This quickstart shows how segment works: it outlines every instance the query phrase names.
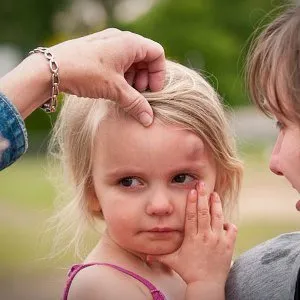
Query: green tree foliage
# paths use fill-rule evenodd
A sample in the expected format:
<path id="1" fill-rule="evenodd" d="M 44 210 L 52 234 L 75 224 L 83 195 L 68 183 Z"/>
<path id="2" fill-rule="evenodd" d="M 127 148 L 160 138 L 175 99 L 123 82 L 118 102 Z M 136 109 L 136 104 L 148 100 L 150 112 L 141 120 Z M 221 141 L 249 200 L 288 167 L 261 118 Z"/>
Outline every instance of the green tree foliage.
<path id="1" fill-rule="evenodd" d="M 101 3 L 106 13 L 107 19 L 106 23 L 107 27 L 114 27 L 117 22 L 115 16 L 115 8 L 117 4 L 121 2 L 121 0 L 96 0 Z"/>
<path id="2" fill-rule="evenodd" d="M 38 46 L 52 44 L 56 38 L 53 24 L 56 14 L 60 11 L 72 6 L 73 0 L 61 0 L 57 1 L 49 0 L 0 0 L 1 5 L 0 14 L 0 44 L 7 44 L 15 46 L 21 51 L 24 56 L 32 49 Z M 31 147 L 35 144 L 33 140 L 37 139 L 36 145 L 40 145 L 40 139 L 45 137 L 45 131 L 50 129 L 55 118 L 55 114 L 47 115 L 42 110 L 37 110 L 25 121 L 28 129 L 31 141 Z M 102 4 L 107 14 L 107 26 L 112 26 L 115 21 L 113 13 L 115 5 L 121 0 L 95 0 Z M 88 32 L 82 33 L 87 34 Z"/>
<path id="3" fill-rule="evenodd" d="M 228 1 L 220 0 L 162 0 L 153 8 L 151 12 L 131 24 L 123 25 L 123 28 L 142 34 L 161 43 L 165 48 L 167 57 L 174 59 L 190 67 L 203 70 L 228 104 L 235 105 L 240 105 L 248 102 L 243 87 L 242 69 L 244 60 L 242 53 L 246 46 L 246 42 L 258 24 L 259 20 L 269 12 L 276 3 L 266 0 L 232 0 Z"/>
<path id="4" fill-rule="evenodd" d="M 55 13 L 64 7 L 64 6 L 68 0 L 61 1 L 45 0 L 1 0 L 0 19 L 0 43 L 12 44 L 19 47 L 24 54 L 29 50 L 38 45 L 43 43 L 53 35 L 53 28 L 52 24 Z"/>
<path id="5" fill-rule="evenodd" d="M 195 69 L 200 69 L 204 72 L 226 101 L 232 105 L 238 105 L 247 103 L 246 97 L 242 87 L 242 66 L 244 58 L 241 54 L 247 40 L 258 24 L 259 20 L 274 7 L 280 4 L 280 0 L 232 0 L 228 1 L 220 0 L 159 0 L 150 12 L 130 24 L 117 24 L 115 18 L 115 7 L 121 0 L 94 0 L 102 3 L 107 15 L 107 26 L 115 26 L 142 34 L 159 42 L 164 46 L 167 56 Z M 72 4 L 72 0 L 1 0 L 0 17 L 0 43 L 6 43 L 18 46 L 25 55 L 31 49 L 39 45 L 47 45 L 55 36 L 53 25 L 55 14 Z M 38 110 L 29 117 L 26 122 L 29 129 L 29 134 L 41 132 L 41 137 L 44 137 L 44 132 L 49 129 L 56 115 L 48 115 Z M 31 146 L 35 143 L 31 137 Z"/>
<path id="6" fill-rule="evenodd" d="M 70 0 L 62 0 L 58 1 L 48 0 L 1 0 L 0 19 L 0 44 L 8 44 L 17 47 L 25 57 L 29 50 L 41 45 L 45 45 L 47 41 L 51 39 L 54 36 L 53 25 L 54 16 L 59 10 L 64 8 L 64 5 Z M 49 116 L 40 111 L 36 111 L 27 120 L 27 125 L 29 129 L 34 129 L 36 132 L 48 130 L 50 125 Z M 29 130 L 29 134 L 31 134 L 31 130 Z"/>

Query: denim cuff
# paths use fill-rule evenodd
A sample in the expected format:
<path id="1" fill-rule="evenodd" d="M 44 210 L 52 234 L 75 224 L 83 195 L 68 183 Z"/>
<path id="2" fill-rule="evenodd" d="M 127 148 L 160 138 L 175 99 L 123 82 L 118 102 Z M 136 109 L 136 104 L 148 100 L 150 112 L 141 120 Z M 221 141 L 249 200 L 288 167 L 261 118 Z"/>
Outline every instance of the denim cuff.
<path id="1" fill-rule="evenodd" d="M 6 140 L 9 144 L 8 148 L 5 149 L 2 154 L 0 152 L 0 170 L 5 168 L 17 160 L 21 155 L 25 153 L 28 147 L 28 139 L 24 121 L 15 106 L 10 102 L 6 96 L 1 93 L 0 94 L 0 139 Z"/>

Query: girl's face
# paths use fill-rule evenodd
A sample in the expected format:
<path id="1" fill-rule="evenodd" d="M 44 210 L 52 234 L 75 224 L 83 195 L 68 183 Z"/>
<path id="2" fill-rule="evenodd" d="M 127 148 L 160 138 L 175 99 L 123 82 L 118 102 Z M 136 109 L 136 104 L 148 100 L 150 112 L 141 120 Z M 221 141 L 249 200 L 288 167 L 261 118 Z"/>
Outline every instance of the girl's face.
<path id="1" fill-rule="evenodd" d="M 107 225 L 107 235 L 112 242 L 131 252 L 143 254 L 166 254 L 175 251 L 181 244 L 183 240 L 186 199 L 189 190 L 195 187 L 198 180 L 204 180 L 208 192 L 212 192 L 215 186 L 216 178 L 216 165 L 211 153 L 198 136 L 179 127 L 164 125 L 157 120 L 147 129 L 130 117 L 119 116 L 119 118 L 111 118 L 103 121 L 100 126 L 98 138 L 96 144 L 93 166 L 93 180 L 96 198 L 99 202 Z"/>
<path id="2" fill-rule="evenodd" d="M 279 131 L 276 143 L 275 143 L 270 162 L 270 167 L 271 171 L 277 175 L 284 176 L 299 193 L 300 191 L 300 127 L 296 120 L 290 120 L 283 116 L 282 115 L 274 114 L 277 120 L 277 124 Z M 296 206 L 299 211 L 300 209 L 300 200 Z"/>

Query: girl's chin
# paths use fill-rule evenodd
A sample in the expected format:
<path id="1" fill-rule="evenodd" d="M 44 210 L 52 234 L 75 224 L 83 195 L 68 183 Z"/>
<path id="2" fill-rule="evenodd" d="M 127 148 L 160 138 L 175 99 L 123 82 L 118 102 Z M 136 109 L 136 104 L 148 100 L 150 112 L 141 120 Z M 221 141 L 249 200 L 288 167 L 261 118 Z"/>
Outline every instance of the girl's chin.
<path id="1" fill-rule="evenodd" d="M 170 254 L 176 251 L 180 246 L 180 245 L 175 246 L 173 245 L 171 246 L 164 246 L 158 247 L 160 246 L 154 247 L 150 247 L 147 249 L 145 249 L 144 253 L 147 253 L 147 255 L 165 255 Z"/>

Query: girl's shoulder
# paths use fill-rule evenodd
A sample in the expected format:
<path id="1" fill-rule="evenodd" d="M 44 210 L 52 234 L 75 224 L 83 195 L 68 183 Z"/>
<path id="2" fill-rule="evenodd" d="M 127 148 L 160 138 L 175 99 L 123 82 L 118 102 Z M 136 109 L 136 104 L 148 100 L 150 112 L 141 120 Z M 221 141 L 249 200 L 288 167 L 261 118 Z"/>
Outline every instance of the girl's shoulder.
<path id="1" fill-rule="evenodd" d="M 68 280 L 65 292 L 64 300 L 94 300 L 117 299 L 123 299 L 125 294 L 127 299 L 152 299 L 151 295 L 145 286 L 130 276 L 128 276 L 118 270 L 104 264 L 90 264 L 86 265 L 78 265 L 73 267 L 69 274 L 69 280 Z"/>

